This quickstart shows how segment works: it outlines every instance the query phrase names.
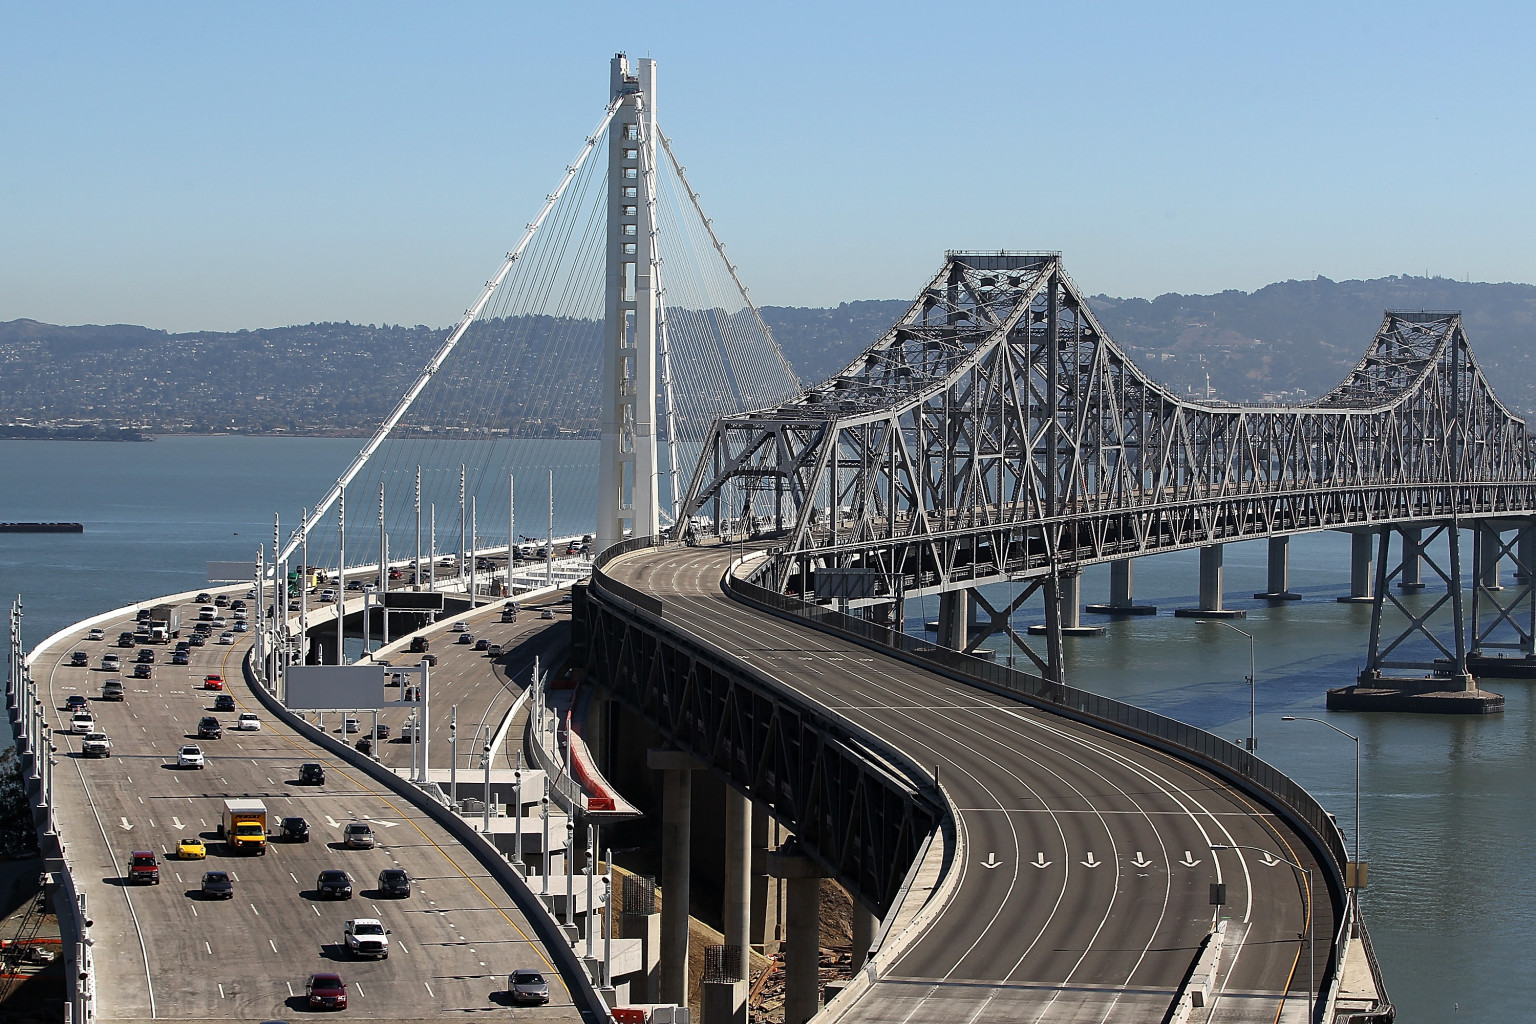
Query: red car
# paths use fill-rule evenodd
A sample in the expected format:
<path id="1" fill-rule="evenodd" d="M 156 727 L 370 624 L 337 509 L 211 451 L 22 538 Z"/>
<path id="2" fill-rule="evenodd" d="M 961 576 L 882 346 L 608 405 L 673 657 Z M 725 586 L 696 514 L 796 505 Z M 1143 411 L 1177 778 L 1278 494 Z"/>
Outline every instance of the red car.
<path id="1" fill-rule="evenodd" d="M 215 674 L 210 674 L 204 677 L 204 690 L 224 690 L 224 684 L 221 675 Z"/>
<path id="2" fill-rule="evenodd" d="M 347 1008 L 347 996 L 345 983 L 337 973 L 324 972 L 311 975 L 306 984 L 307 1003 L 311 1008 L 342 1009 Z"/>
<path id="3" fill-rule="evenodd" d="M 151 851 L 132 851 L 130 857 L 128 878 L 131 883 L 138 884 L 159 884 L 159 879 L 157 859 L 155 853 Z"/>

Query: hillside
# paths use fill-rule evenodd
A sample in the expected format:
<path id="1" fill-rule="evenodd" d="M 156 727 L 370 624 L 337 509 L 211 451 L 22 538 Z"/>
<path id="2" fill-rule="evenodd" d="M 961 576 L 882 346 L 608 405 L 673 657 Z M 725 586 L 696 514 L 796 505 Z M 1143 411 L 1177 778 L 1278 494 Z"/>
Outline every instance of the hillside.
<path id="1" fill-rule="evenodd" d="M 152 432 L 362 433 L 382 420 L 446 333 L 441 328 L 325 323 L 246 331 L 173 334 L 130 325 L 61 327 L 23 319 L 0 324 L 0 423 L 19 425 L 12 433 L 40 427 L 94 428 L 101 437 L 124 425 Z M 1441 278 L 1391 277 L 1367 281 L 1287 281 L 1251 292 L 1227 291 L 1212 295 L 1167 294 L 1151 300 L 1095 295 L 1090 304 L 1107 332 L 1152 376 L 1184 394 L 1205 394 L 1233 401 L 1302 400 L 1324 393 L 1353 367 L 1387 309 L 1460 309 L 1475 352 L 1509 406 L 1522 416 L 1536 412 L 1536 285 L 1457 282 Z M 907 309 L 908 300 L 866 300 L 825 308 L 764 307 L 762 312 L 803 382 L 821 381 L 850 361 Z M 548 323 L 534 329 L 527 359 L 514 362 L 513 378 L 534 372 L 523 367 L 554 367 L 554 388 L 542 387 L 544 408 L 513 408 L 507 428 L 519 433 L 592 435 L 597 423 L 595 372 L 548 355 L 570 324 Z"/>

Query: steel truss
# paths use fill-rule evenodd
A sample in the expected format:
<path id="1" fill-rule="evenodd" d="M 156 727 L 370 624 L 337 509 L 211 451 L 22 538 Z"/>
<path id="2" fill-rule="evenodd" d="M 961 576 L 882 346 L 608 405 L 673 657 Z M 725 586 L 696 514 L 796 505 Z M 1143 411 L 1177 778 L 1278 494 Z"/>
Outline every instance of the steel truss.
<path id="1" fill-rule="evenodd" d="M 690 754 L 725 777 L 799 837 L 824 870 L 881 917 L 893 904 L 912 863 L 945 814 L 935 795 L 901 773 L 881 743 L 830 712 L 823 712 L 762 674 L 703 647 L 685 633 L 666 627 L 658 603 L 594 572 L 593 585 L 605 590 L 604 601 L 589 600 L 580 586 L 575 616 L 582 621 L 588 678 L 601 681 L 615 698 L 657 728 L 668 745 Z M 613 595 L 649 615 L 617 611 Z"/>
<path id="2" fill-rule="evenodd" d="M 1529 513 L 1536 509 L 1536 464 L 1525 424 L 1502 405 L 1473 356 L 1458 312 L 1388 311 L 1361 361 L 1340 385 L 1309 405 L 1268 406 L 1186 401 L 1148 378 L 1107 336 L 1056 253 L 952 253 L 897 324 L 842 372 L 783 405 L 717 421 L 687 492 L 675 535 L 685 538 L 691 515 L 773 524 L 786 538 L 776 584 L 812 597 L 817 566 L 878 566 L 886 576 L 882 597 L 941 592 L 1012 578 L 1057 575 L 1088 563 L 1244 539 L 1344 527 Z"/>

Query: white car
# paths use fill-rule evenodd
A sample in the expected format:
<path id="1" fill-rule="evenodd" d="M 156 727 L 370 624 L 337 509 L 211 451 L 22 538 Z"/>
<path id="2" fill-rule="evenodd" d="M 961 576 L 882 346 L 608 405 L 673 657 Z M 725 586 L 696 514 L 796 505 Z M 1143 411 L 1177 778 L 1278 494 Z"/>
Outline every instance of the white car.
<path id="1" fill-rule="evenodd" d="M 177 757 L 177 766 L 183 768 L 191 767 L 201 769 L 206 767 L 206 762 L 204 754 L 200 747 L 194 744 L 180 746 Z"/>
<path id="2" fill-rule="evenodd" d="M 71 719 L 71 732 L 75 734 L 86 735 L 97 731 L 93 716 L 87 711 L 82 710 L 75 713 Z"/>
<path id="3" fill-rule="evenodd" d="M 220 634 L 217 641 L 220 645 L 233 645 L 236 639 L 235 632 L 227 631 Z"/>
<path id="4" fill-rule="evenodd" d="M 110 740 L 106 733 L 98 732 L 91 732 L 86 734 L 81 746 L 81 753 L 83 757 L 92 758 L 104 758 L 110 756 L 111 746 Z"/>
<path id="5" fill-rule="evenodd" d="M 256 714 L 249 712 L 245 712 L 240 714 L 233 728 L 240 731 L 258 731 L 262 728 L 261 723 Z"/>
<path id="6" fill-rule="evenodd" d="M 99 628 L 92 628 L 89 632 L 87 640 L 98 641 L 105 639 L 105 629 Z"/>
<path id="7" fill-rule="evenodd" d="M 322 603 L 332 603 L 336 601 L 337 595 L 335 589 L 325 589 L 320 594 L 318 600 Z"/>
<path id="8" fill-rule="evenodd" d="M 454 623 L 452 627 L 452 631 L 457 632 L 468 632 L 469 626 L 466 620 L 459 620 Z"/>
<path id="9" fill-rule="evenodd" d="M 389 945 L 388 932 L 379 920 L 366 918 L 346 921 L 344 928 L 344 939 L 349 953 L 359 958 L 387 959 L 389 954 Z"/>
<path id="10" fill-rule="evenodd" d="M 116 672 L 120 670 L 121 664 L 120 656 L 116 653 L 112 652 L 104 653 L 101 659 L 101 668 L 103 671 Z"/>

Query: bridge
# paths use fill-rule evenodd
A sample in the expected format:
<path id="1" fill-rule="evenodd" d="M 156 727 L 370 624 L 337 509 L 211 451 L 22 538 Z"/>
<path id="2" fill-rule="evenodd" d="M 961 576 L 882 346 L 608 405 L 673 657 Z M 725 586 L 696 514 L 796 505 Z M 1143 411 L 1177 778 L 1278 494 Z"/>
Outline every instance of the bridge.
<path id="1" fill-rule="evenodd" d="M 268 1015 L 273 993 L 315 959 L 280 942 L 328 919 L 317 902 L 254 926 L 260 905 L 215 927 L 252 987 L 178 989 L 174 1007 L 153 998 L 199 958 L 182 918 L 135 921 L 135 897 L 100 898 L 116 877 L 111 819 L 139 830 L 140 807 L 247 794 L 293 799 L 280 775 L 302 751 L 344 773 L 348 786 L 313 803 L 330 820 L 392 820 L 420 849 L 384 847 L 431 881 L 479 931 L 425 912 L 396 933 L 404 948 L 442 951 L 360 988 L 402 1020 L 441 1013 L 436 977 L 454 978 L 453 1009 L 485 1009 L 495 964 L 461 957 L 491 943 L 543 961 L 564 984 L 557 1015 L 599 1017 L 624 1000 L 686 1003 L 701 995 L 688 971 L 690 889 L 701 872 L 721 878 L 723 938 L 701 992 L 707 1019 L 745 1019 L 747 948 L 761 942 L 764 877 L 784 889 L 785 1020 L 1319 1020 L 1391 1018 L 1357 904 L 1346 841 L 1326 809 L 1247 748 L 1071 686 L 1062 669 L 1064 638 L 1082 631 L 1081 569 L 1111 563 L 1110 614 L 1135 612 L 1131 559 L 1198 548 L 1201 618 L 1222 618 L 1222 544 L 1265 537 L 1270 546 L 1269 600 L 1290 600 L 1287 538 L 1309 530 L 1352 534 L 1353 599 L 1373 603 L 1366 669 L 1336 706 L 1496 710 L 1479 676 L 1536 670 L 1532 447 L 1524 424 L 1499 402 L 1454 311 L 1389 311 L 1354 371 L 1328 395 L 1300 407 L 1182 400 L 1144 375 L 1105 333 L 1056 252 L 951 252 L 897 324 L 836 376 L 801 387 L 764 328 L 655 118 L 655 63 L 619 56 L 603 118 L 526 234 L 334 487 L 244 568 L 264 615 L 224 672 L 273 723 L 207 792 L 185 793 L 182 772 L 142 773 L 182 737 L 175 719 L 144 722 L 108 792 L 53 776 L 35 705 L 80 629 L 13 660 L 10 692 L 80 963 L 126 974 L 105 990 L 84 970 L 70 1007 L 77 1019 Z M 521 685 L 466 664 L 452 682 L 485 720 L 502 715 L 557 780 L 551 797 L 576 820 L 606 821 L 580 788 L 613 779 L 660 821 L 660 922 L 640 921 L 646 967 L 620 980 L 578 950 L 615 936 L 601 912 L 507 845 L 532 822 L 528 792 L 498 813 L 515 767 L 486 756 L 481 818 L 445 796 L 440 773 L 466 770 L 423 698 L 391 700 L 386 714 L 420 713 L 424 766 L 382 763 L 316 726 L 300 668 L 415 661 L 401 646 L 433 616 L 490 614 L 537 582 L 536 557 L 556 591 L 554 501 L 575 477 L 596 477 L 590 561 L 572 554 L 571 656 L 583 690 L 591 774 L 563 730 L 527 727 Z M 597 463 L 556 478 L 515 428 L 561 403 L 590 399 L 602 432 Z M 586 398 L 492 383 L 477 406 L 464 389 L 553 340 L 552 350 L 603 367 Z M 853 976 L 823 1004 L 817 977 L 818 893 L 829 878 L 853 899 Z M 304 578 L 316 564 L 376 580 L 376 594 L 318 613 Z M 109 965 L 83 939 L 148 933 L 176 942 Z M 437 580 L 437 504 L 455 506 L 459 520 L 452 576 Z M 906 600 L 939 595 L 938 643 L 907 634 Z M 299 883 L 268 857 L 250 869 L 254 891 L 285 901 Z M 532 474 L 545 550 L 518 569 Z M 999 633 L 1033 670 L 1019 671 L 974 656 Z M 1017 633 L 1014 612 L 1044 598 L 1043 647 Z M 160 685 L 130 700 L 193 709 L 197 697 Z M 95 821 L 102 845 L 94 861 L 66 855 Z M 1009 604 L 994 607 L 980 588 L 1009 580 L 1025 584 Z M 1462 531 L 1472 533 L 1471 609 L 1463 608 Z M 370 630 L 387 647 L 358 657 L 346 642 Z M 561 847 L 557 871 L 575 872 L 580 838 Z M 1430 570 L 1446 591 L 1413 598 Z M 1516 586 L 1499 587 L 1500 564 L 1514 564 Z"/>

